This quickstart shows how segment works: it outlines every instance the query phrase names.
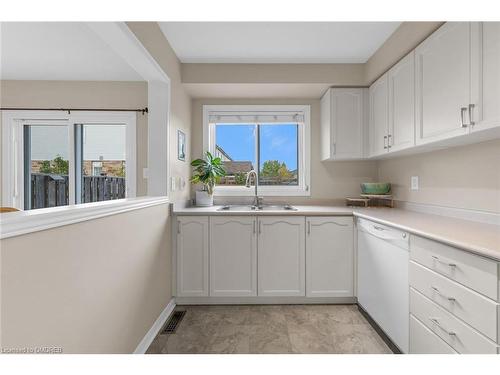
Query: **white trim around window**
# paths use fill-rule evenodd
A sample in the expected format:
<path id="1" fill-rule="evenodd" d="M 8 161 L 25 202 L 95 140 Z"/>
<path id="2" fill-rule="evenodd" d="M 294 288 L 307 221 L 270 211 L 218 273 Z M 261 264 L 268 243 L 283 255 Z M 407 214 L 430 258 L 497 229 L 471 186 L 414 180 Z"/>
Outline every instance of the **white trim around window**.
<path id="1" fill-rule="evenodd" d="M 209 120 L 217 117 L 254 118 L 256 123 L 260 122 L 268 122 L 267 119 L 274 118 L 278 121 L 281 117 L 286 118 L 290 117 L 299 119 L 298 152 L 299 185 L 295 186 L 259 186 L 258 191 L 260 196 L 310 196 L 310 109 L 310 105 L 203 105 L 203 152 L 209 151 L 215 155 L 215 124 Z M 216 186 L 214 194 L 217 196 L 250 196 L 254 194 L 254 190 L 246 188 L 243 186 Z M 265 119 L 261 121 L 258 119 Z"/>
<path id="2" fill-rule="evenodd" d="M 136 196 L 136 112 L 99 112 L 73 111 L 69 114 L 64 111 L 29 111 L 17 110 L 15 111 L 3 111 L 2 116 L 2 206 L 14 207 L 24 210 L 24 160 L 23 127 L 27 124 L 53 125 L 58 126 L 63 125 L 68 126 L 68 133 L 69 185 L 69 205 L 75 204 L 75 124 L 126 125 L 126 198 L 132 198 Z"/>

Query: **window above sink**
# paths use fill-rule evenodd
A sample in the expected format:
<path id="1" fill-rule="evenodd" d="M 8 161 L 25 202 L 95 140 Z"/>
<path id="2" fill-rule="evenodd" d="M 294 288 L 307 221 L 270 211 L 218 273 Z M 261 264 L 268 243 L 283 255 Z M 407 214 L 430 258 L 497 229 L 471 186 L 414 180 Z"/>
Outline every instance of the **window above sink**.
<path id="1" fill-rule="evenodd" d="M 253 191 L 245 187 L 246 174 L 253 169 L 258 173 L 258 186 L 259 196 L 310 196 L 310 107 L 306 105 L 204 105 L 203 110 L 204 150 L 209 151 L 222 159 L 227 176 L 222 178 L 215 190 L 216 196 L 242 196 L 253 195 Z"/>

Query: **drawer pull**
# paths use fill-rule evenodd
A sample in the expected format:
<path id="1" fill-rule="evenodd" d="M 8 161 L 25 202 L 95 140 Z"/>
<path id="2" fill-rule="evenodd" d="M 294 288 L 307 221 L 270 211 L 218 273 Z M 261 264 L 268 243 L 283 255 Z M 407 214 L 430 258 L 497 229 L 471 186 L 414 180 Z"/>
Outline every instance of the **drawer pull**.
<path id="1" fill-rule="evenodd" d="M 457 265 L 453 263 L 449 263 L 441 260 L 436 256 L 433 255 L 432 258 L 436 261 L 440 263 L 444 264 L 452 268 L 458 267 L 457 266 Z"/>
<path id="2" fill-rule="evenodd" d="M 429 320 L 446 333 L 450 336 L 456 336 L 456 333 L 452 331 L 450 331 L 444 328 L 439 322 L 437 318 L 429 318 Z"/>
<path id="3" fill-rule="evenodd" d="M 438 295 L 450 301 L 450 302 L 454 302 L 457 300 L 453 297 L 450 297 L 443 294 L 439 291 L 439 289 L 433 286 L 431 286 L 431 289 L 435 291 Z"/>
<path id="4" fill-rule="evenodd" d="M 374 224 L 373 228 L 379 231 L 383 231 L 386 230 L 382 227 L 375 225 Z"/>

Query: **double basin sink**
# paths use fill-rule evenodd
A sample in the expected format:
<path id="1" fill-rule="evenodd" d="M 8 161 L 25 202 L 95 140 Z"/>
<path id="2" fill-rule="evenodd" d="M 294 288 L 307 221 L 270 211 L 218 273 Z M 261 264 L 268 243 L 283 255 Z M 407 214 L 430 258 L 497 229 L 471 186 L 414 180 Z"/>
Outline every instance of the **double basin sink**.
<path id="1" fill-rule="evenodd" d="M 289 205 L 264 205 L 260 206 L 252 205 L 226 205 L 217 209 L 217 211 L 246 211 L 244 212 L 251 211 L 297 211 L 297 208 Z"/>

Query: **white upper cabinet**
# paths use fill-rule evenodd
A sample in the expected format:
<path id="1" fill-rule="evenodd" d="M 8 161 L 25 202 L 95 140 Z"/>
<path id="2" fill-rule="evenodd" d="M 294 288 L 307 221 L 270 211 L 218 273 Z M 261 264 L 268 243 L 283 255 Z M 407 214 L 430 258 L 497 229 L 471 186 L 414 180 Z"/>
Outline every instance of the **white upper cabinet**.
<path id="1" fill-rule="evenodd" d="M 463 135 L 469 133 L 469 105 L 471 101 L 471 51 L 470 34 L 471 24 L 466 22 L 447 22 L 417 47 L 415 51 L 416 87 L 416 145 L 424 144 Z"/>
<path id="2" fill-rule="evenodd" d="M 208 276 L 209 238 L 209 232 L 208 217 L 196 216 L 185 216 L 178 217 L 177 224 L 177 296 L 187 297 L 200 296 L 208 296 L 209 292 L 208 288 L 209 280 Z"/>
<path id="3" fill-rule="evenodd" d="M 305 296 L 305 217 L 260 217 L 258 220 L 258 296 Z"/>
<path id="4" fill-rule="evenodd" d="M 339 160 L 360 159 L 364 157 L 365 141 L 366 115 L 368 103 L 367 102 L 367 89 L 359 88 L 330 88 L 321 99 L 321 110 L 322 160 Z"/>
<path id="5" fill-rule="evenodd" d="M 471 23 L 472 89 L 472 97 L 470 113 L 471 132 L 478 131 L 495 127 L 500 127 L 500 22 Z"/>
<path id="6" fill-rule="evenodd" d="M 405 149 L 415 145 L 415 71 L 414 67 L 415 53 L 413 51 L 405 57 L 388 72 L 389 106 L 387 145 L 389 152 Z"/>
<path id="7" fill-rule="evenodd" d="M 210 296 L 257 296 L 257 236 L 256 232 L 257 218 L 245 216 L 246 217 L 231 216 L 227 217 L 214 217 L 210 218 Z"/>
<path id="8" fill-rule="evenodd" d="M 388 146 L 388 78 L 387 74 L 385 74 L 372 84 L 369 89 L 369 142 L 370 156 L 377 156 L 387 152 Z"/>
<path id="9" fill-rule="evenodd" d="M 353 217 L 307 217 L 306 222 L 306 293 L 307 297 L 350 297 L 354 296 L 354 266 L 353 243 Z"/>

